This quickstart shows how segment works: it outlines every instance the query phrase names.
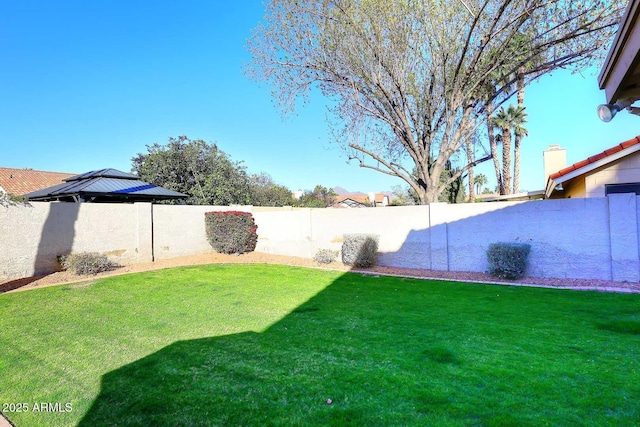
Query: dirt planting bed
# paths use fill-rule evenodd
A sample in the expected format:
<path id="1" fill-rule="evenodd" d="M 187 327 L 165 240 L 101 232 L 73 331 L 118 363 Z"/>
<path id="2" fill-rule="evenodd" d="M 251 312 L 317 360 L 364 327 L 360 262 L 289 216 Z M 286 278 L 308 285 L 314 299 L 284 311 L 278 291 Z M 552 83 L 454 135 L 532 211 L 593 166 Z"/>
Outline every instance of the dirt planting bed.
<path id="1" fill-rule="evenodd" d="M 285 265 L 328 269 L 342 271 L 353 271 L 351 267 L 344 265 L 338 261 L 325 265 L 320 265 L 313 260 L 304 258 L 269 254 L 257 252 L 252 252 L 247 254 L 237 255 L 229 255 L 212 253 L 160 260 L 153 262 L 132 264 L 93 276 L 79 276 L 67 271 L 58 272 L 39 277 L 34 277 L 2 282 L 0 279 L 0 292 L 18 291 L 53 285 L 89 280 L 116 275 L 182 266 L 221 263 L 229 264 L 234 263 L 246 264 L 251 263 L 269 263 Z M 492 283 L 549 287 L 617 292 L 635 292 L 640 293 L 640 283 L 619 282 L 596 280 L 587 280 L 526 277 L 517 281 L 501 281 L 485 273 L 469 272 L 453 272 L 418 269 L 405 269 L 378 266 L 370 268 L 353 270 L 364 274 L 401 276 L 408 277 L 443 279 L 469 282 Z"/>

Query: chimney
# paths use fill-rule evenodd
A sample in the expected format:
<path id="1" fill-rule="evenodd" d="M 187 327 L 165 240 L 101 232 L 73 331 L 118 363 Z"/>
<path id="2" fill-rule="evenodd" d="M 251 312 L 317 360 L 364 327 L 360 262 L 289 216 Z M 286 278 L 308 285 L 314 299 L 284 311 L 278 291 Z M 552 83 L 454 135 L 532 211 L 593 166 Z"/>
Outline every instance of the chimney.
<path id="1" fill-rule="evenodd" d="M 369 192 L 368 195 L 371 205 L 371 206 L 376 207 L 375 196 L 375 192 Z"/>
<path id="2" fill-rule="evenodd" d="M 551 144 L 548 149 L 543 152 L 544 178 L 544 185 L 546 185 L 549 175 L 557 172 L 566 167 L 566 149 L 562 148 L 557 144 Z"/>

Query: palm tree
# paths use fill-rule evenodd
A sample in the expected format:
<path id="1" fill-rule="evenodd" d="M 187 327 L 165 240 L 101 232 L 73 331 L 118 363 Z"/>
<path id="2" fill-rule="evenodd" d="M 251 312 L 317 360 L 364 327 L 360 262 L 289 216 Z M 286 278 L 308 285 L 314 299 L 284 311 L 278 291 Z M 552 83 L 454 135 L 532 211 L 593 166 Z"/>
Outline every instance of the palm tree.
<path id="1" fill-rule="evenodd" d="M 526 107 L 518 106 L 516 109 L 516 113 L 513 117 L 514 122 L 512 122 L 514 133 L 514 164 L 513 187 L 513 193 L 519 192 L 520 163 L 521 145 L 522 138 L 529 135 L 527 129 L 523 127 L 523 124 L 528 122 L 526 118 L 527 115 L 524 111 Z"/>
<path id="2" fill-rule="evenodd" d="M 503 106 L 492 120 L 493 125 L 502 129 L 502 141 L 503 145 L 502 150 L 503 158 L 502 173 L 504 191 L 501 187 L 501 194 L 511 194 L 511 152 L 512 130 L 517 127 L 521 128 L 522 123 L 526 122 L 525 117 L 524 108 L 511 105 L 506 110 Z M 519 156 L 518 158 L 518 169 L 519 167 Z"/>
<path id="3" fill-rule="evenodd" d="M 503 106 L 493 118 L 493 125 L 501 129 L 502 133 L 502 138 L 501 138 L 503 146 L 502 149 L 502 184 L 500 188 L 500 195 L 508 194 L 511 182 L 510 168 L 511 164 L 511 128 L 512 118 L 510 113 L 514 110 L 511 105 L 506 111 Z"/>
<path id="4" fill-rule="evenodd" d="M 488 182 L 487 176 L 481 173 L 474 177 L 474 183 L 476 188 L 476 192 L 477 194 L 481 194 L 482 189 Z"/>
<path id="5" fill-rule="evenodd" d="M 501 86 L 508 94 L 513 90 L 512 83 L 516 83 L 517 106 L 523 110 L 524 106 L 525 86 L 525 77 L 527 73 L 541 59 L 538 55 L 530 57 L 527 48 L 529 44 L 529 38 L 526 34 L 522 33 L 517 35 L 512 39 L 507 47 L 511 54 L 522 61 L 515 73 L 509 76 L 505 76 L 499 67 L 493 72 L 493 83 L 484 88 L 482 92 L 488 101 L 485 106 L 485 114 L 487 121 L 488 138 L 500 195 L 507 194 L 512 191 L 509 185 L 505 185 L 503 173 L 505 169 L 503 164 L 501 171 L 497 148 L 503 136 L 494 134 L 495 123 L 493 119 L 494 105 L 492 100 L 496 93 L 496 86 Z M 522 137 L 527 135 L 526 129 L 521 127 L 516 135 L 514 145 L 515 152 L 514 159 L 514 192 L 518 191 L 519 183 L 520 149 Z M 509 136 L 508 145 L 512 142 Z M 503 159 L 505 150 L 503 146 Z"/>
<path id="6" fill-rule="evenodd" d="M 498 141 L 496 140 L 496 136 L 494 132 L 493 115 L 493 104 L 491 101 L 486 104 L 485 108 L 485 112 L 487 125 L 487 131 L 490 149 L 490 153 L 492 157 L 493 161 L 494 169 L 499 190 L 500 194 L 504 194 L 504 189 L 502 177 L 498 155 L 497 146 Z"/>

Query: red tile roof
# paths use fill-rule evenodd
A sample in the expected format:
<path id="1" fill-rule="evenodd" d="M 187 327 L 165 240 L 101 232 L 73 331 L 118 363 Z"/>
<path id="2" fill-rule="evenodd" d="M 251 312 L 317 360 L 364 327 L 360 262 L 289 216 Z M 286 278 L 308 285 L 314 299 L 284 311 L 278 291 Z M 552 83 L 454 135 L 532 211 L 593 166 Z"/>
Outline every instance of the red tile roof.
<path id="1" fill-rule="evenodd" d="M 565 168 L 549 176 L 550 179 L 554 180 L 560 177 L 594 163 L 632 146 L 640 144 L 640 135 L 627 141 L 621 143 L 604 151 Z"/>
<path id="2" fill-rule="evenodd" d="M 69 173 L 41 171 L 29 169 L 6 168 L 0 167 L 0 186 L 5 193 L 16 195 L 23 195 L 38 190 L 50 187 L 62 183 L 64 179 L 77 175 Z"/>

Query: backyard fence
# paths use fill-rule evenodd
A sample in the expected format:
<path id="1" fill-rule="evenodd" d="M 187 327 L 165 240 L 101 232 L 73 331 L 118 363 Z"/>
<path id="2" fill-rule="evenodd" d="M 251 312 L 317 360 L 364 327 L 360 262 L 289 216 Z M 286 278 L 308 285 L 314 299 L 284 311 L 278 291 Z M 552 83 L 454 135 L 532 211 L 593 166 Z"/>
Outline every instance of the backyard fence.
<path id="1" fill-rule="evenodd" d="M 638 223 L 640 204 L 635 194 L 615 194 L 604 198 L 547 200 L 542 201 L 485 203 L 452 205 L 441 203 L 421 206 L 351 209 L 269 209 L 234 205 L 233 210 L 252 212 L 258 227 L 257 251 L 310 258 L 320 249 L 340 250 L 343 234 L 366 233 L 379 235 L 379 264 L 385 266 L 457 271 L 487 271 L 486 251 L 490 243 L 503 241 L 529 243 L 531 247 L 528 274 L 533 276 L 631 281 L 640 281 Z M 104 252 L 121 265 L 212 252 L 205 233 L 204 212 L 230 210 L 230 207 L 153 205 L 149 203 L 119 204 L 88 204 L 32 202 L 26 205 L 17 204 L 0 206 L 0 278 L 9 279 L 48 273 L 56 269 L 58 255 L 84 251 Z"/>

